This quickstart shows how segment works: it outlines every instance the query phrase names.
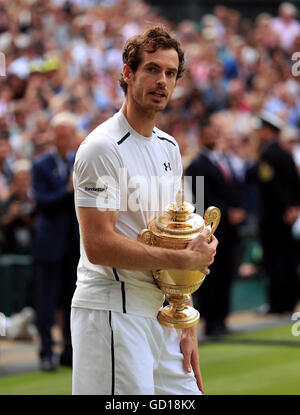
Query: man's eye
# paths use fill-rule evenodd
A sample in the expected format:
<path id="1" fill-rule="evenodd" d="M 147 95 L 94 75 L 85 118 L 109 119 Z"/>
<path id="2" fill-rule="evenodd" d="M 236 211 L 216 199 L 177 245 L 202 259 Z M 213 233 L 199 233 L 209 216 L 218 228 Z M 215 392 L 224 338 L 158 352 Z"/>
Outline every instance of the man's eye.
<path id="1" fill-rule="evenodd" d="M 167 76 L 170 77 L 174 77 L 175 76 L 175 72 L 169 71 L 171 72 L 167 72 Z"/>
<path id="2" fill-rule="evenodd" d="M 148 70 L 150 72 L 155 72 L 156 70 L 157 69 L 153 67 L 149 67 Z"/>

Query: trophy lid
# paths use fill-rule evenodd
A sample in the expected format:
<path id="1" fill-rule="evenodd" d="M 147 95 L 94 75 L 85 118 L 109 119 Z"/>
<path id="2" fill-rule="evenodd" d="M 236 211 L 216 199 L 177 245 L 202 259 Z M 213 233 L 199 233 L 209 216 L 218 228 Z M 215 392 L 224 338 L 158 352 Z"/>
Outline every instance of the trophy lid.
<path id="1" fill-rule="evenodd" d="M 203 230 L 204 224 L 204 219 L 199 215 L 194 213 L 194 207 L 189 203 L 184 201 L 184 194 L 181 188 L 177 193 L 176 197 L 176 201 L 169 204 L 164 213 L 156 219 L 155 224 L 158 229 L 164 233 L 186 235 L 195 233 Z"/>

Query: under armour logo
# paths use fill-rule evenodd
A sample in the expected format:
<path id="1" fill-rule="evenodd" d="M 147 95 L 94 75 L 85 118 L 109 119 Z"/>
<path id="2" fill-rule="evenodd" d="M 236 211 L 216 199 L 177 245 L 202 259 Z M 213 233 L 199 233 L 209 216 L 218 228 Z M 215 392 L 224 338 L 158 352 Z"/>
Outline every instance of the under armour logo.
<path id="1" fill-rule="evenodd" d="M 165 171 L 171 170 L 169 171 L 173 170 L 171 168 L 170 162 L 166 163 L 164 163 Z"/>

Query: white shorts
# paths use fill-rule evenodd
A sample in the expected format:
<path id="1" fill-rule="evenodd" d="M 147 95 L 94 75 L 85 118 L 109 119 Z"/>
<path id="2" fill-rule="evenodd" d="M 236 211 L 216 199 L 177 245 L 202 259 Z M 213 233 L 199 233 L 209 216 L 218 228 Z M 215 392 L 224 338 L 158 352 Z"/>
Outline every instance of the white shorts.
<path id="1" fill-rule="evenodd" d="M 183 370 L 183 358 L 179 344 L 181 331 L 161 326 L 156 319 L 146 318 L 135 315 L 101 310 L 93 310 L 77 308 L 72 308 L 71 315 L 71 326 L 73 350 L 73 368 L 72 393 L 76 395 L 201 395 L 193 372 L 188 373 Z"/>

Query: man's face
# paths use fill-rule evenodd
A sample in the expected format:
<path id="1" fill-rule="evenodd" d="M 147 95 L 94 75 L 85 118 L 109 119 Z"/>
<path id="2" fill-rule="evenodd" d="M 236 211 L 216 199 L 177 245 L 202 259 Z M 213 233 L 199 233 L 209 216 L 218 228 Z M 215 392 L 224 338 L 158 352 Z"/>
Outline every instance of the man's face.
<path id="1" fill-rule="evenodd" d="M 210 125 L 203 128 L 200 135 L 201 143 L 211 150 L 215 149 L 217 142 L 217 134 L 216 129 L 214 126 Z"/>
<path id="2" fill-rule="evenodd" d="M 257 134 L 259 139 L 263 142 L 270 140 L 270 139 L 275 137 L 278 133 L 279 132 L 264 124 L 260 127 L 262 128 L 257 129 Z"/>
<path id="3" fill-rule="evenodd" d="M 72 126 L 66 125 L 59 125 L 54 128 L 54 143 L 59 153 L 64 156 L 68 151 L 70 151 L 72 140 L 74 137 L 74 130 Z"/>
<path id="4" fill-rule="evenodd" d="M 9 140 L 4 139 L 0 139 L 0 160 L 1 162 L 4 161 L 9 154 L 11 149 L 10 145 L 8 141 Z"/>
<path id="5" fill-rule="evenodd" d="M 280 15 L 285 22 L 289 22 L 293 20 L 294 16 L 292 12 L 288 11 L 282 11 L 280 14 Z"/>
<path id="6" fill-rule="evenodd" d="M 136 72 L 134 74 L 127 66 L 128 76 L 126 80 L 128 84 L 128 89 L 127 94 L 129 100 L 133 100 L 135 104 L 139 106 L 144 110 L 156 113 L 162 111 L 166 106 L 176 85 L 177 75 L 179 62 L 178 55 L 175 49 L 158 49 L 157 51 L 152 53 L 144 51 L 141 63 L 140 63 Z"/>
<path id="7" fill-rule="evenodd" d="M 30 172 L 25 171 L 21 171 L 17 173 L 16 173 L 13 179 L 13 185 L 14 193 L 15 193 L 21 197 L 24 197 L 29 189 L 31 184 L 31 177 Z"/>

